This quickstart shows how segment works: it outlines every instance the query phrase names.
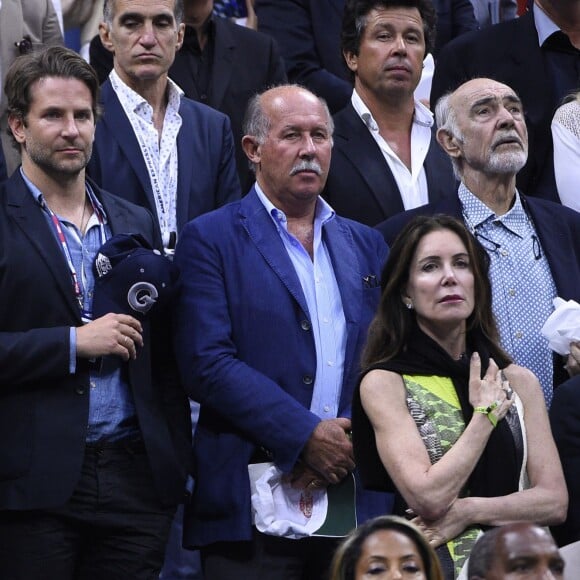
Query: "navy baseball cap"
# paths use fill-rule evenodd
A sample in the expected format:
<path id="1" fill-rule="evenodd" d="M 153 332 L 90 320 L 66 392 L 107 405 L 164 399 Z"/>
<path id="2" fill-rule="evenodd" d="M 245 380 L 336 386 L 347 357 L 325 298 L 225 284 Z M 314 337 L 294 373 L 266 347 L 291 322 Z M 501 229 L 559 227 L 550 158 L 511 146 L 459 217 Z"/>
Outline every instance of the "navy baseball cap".
<path id="1" fill-rule="evenodd" d="M 174 297 L 178 287 L 179 271 L 172 261 L 150 246 L 141 234 L 117 234 L 102 245 L 97 253 L 94 263 L 95 281 L 93 299 L 93 317 L 97 318 L 111 312 L 131 315 L 142 319 L 151 312 L 157 313 L 165 308 L 170 301 Z"/>

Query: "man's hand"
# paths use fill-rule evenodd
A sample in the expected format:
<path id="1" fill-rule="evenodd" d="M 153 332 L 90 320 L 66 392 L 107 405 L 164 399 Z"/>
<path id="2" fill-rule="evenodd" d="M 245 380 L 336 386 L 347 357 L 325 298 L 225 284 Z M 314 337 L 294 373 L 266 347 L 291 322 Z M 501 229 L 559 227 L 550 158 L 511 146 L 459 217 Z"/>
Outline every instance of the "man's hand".
<path id="1" fill-rule="evenodd" d="M 325 488 L 328 486 L 328 482 L 322 479 L 321 475 L 300 461 L 295 466 L 291 473 L 284 475 L 284 480 L 296 489 L 307 490 L 311 490 Z"/>
<path id="2" fill-rule="evenodd" d="M 142 330 L 141 322 L 129 315 L 109 313 L 76 329 L 76 338 L 77 358 L 94 358 L 109 355 L 118 355 L 125 361 L 136 358 L 137 346 L 143 347 Z"/>
<path id="3" fill-rule="evenodd" d="M 344 418 L 324 420 L 318 424 L 304 448 L 302 458 L 306 465 L 319 474 L 325 484 L 337 484 L 355 467 L 352 444 L 347 434 L 351 427 L 351 420 Z"/>

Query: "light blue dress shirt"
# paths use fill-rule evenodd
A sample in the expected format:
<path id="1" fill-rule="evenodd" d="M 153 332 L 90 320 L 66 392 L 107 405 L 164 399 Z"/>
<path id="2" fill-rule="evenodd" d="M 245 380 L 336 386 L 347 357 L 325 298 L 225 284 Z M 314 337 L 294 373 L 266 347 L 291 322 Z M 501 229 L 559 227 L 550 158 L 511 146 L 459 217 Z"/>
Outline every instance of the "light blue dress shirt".
<path id="1" fill-rule="evenodd" d="M 90 389 L 89 418 L 86 441 L 90 443 L 139 438 L 139 430 L 133 401 L 126 375 L 127 369 L 121 358 L 114 356 L 102 357 L 100 364 L 95 364 L 90 373 Z M 94 213 L 88 223 L 84 237 L 73 224 L 58 216 L 81 287 L 83 298 L 83 311 L 91 313 L 94 283 L 93 265 L 95 256 L 103 242 L 101 226 Z M 76 372 L 76 328 L 70 327 L 70 373 Z M 42 192 L 29 180 L 21 169 L 21 173 L 30 191 L 39 205 L 43 206 Z M 49 214 L 44 211 L 48 226 L 60 247 L 54 224 Z M 87 184 L 87 192 L 104 216 L 104 210 Z M 103 236 L 107 239 L 111 237 L 111 231 L 105 220 Z"/>
<path id="2" fill-rule="evenodd" d="M 513 206 L 505 215 L 498 216 L 478 198 L 469 191 L 462 182 L 457 193 L 462 205 L 464 222 L 486 250 L 491 259 L 490 274 L 492 288 L 493 310 L 498 325 L 502 347 L 512 356 L 516 363 L 531 370 L 539 379 L 547 405 L 551 403 L 553 392 L 553 354 L 540 331 L 547 318 L 554 311 L 552 302 L 556 295 L 556 289 L 546 256 L 542 248 L 534 226 L 517 191 Z"/>
<path id="3" fill-rule="evenodd" d="M 335 212 L 320 196 L 316 204 L 314 224 L 313 259 L 294 235 L 288 232 L 286 215 L 274 206 L 256 182 L 255 187 L 259 198 L 276 226 L 278 232 L 299 279 L 307 303 L 315 344 L 317 365 L 310 410 L 323 420 L 337 417 L 343 378 L 346 343 L 346 324 L 341 297 L 330 257 L 322 236 L 324 225 L 335 218 Z"/>

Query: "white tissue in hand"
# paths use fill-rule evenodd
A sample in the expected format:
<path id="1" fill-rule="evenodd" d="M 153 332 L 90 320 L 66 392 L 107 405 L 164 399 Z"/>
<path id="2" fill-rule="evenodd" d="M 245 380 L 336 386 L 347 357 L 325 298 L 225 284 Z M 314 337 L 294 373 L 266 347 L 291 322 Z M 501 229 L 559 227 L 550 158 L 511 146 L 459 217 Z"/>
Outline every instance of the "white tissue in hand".
<path id="1" fill-rule="evenodd" d="M 570 352 L 570 342 L 580 341 L 580 304 L 573 300 L 566 301 L 559 297 L 556 297 L 553 302 L 555 309 L 553 313 L 547 319 L 541 330 L 542 335 L 548 339 L 550 348 L 561 355 L 568 355 Z"/>

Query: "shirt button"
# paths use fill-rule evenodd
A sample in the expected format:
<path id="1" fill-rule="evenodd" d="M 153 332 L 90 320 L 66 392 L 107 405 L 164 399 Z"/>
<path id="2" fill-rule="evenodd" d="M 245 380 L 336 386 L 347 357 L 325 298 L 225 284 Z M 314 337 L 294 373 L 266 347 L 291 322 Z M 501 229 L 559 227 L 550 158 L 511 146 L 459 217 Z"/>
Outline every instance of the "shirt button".
<path id="1" fill-rule="evenodd" d="M 324 412 L 328 413 L 329 411 L 330 413 L 330 406 L 326 405 L 323 408 Z"/>
<path id="2" fill-rule="evenodd" d="M 508 290 L 510 291 L 508 292 L 510 296 L 515 296 L 516 292 L 514 291 L 516 290 L 512 288 Z"/>
<path id="3" fill-rule="evenodd" d="M 77 393 L 79 395 L 83 395 L 85 392 L 85 388 L 83 386 L 79 386 L 75 388 L 75 393 Z"/>
<path id="4" fill-rule="evenodd" d="M 302 380 L 304 384 L 309 385 L 313 383 L 313 377 L 309 375 L 304 375 L 306 376 L 303 376 Z"/>
<path id="5" fill-rule="evenodd" d="M 331 367 L 333 367 L 335 363 L 334 362 L 334 361 L 329 360 L 328 362 L 327 360 L 327 365 Z"/>
<path id="6" fill-rule="evenodd" d="M 91 381 L 90 384 L 91 389 L 97 388 L 96 387 L 96 385 L 94 381 Z"/>
<path id="7" fill-rule="evenodd" d="M 523 332 L 519 331 L 515 333 L 515 336 L 517 339 L 521 339 L 523 336 Z"/>
<path id="8" fill-rule="evenodd" d="M 329 319 L 328 317 L 324 317 L 323 320 L 324 323 L 329 323 Z"/>
<path id="9" fill-rule="evenodd" d="M 504 257 L 508 255 L 508 251 L 507 250 L 503 250 L 500 252 L 503 257 L 504 255 Z"/>
<path id="10" fill-rule="evenodd" d="M 301 328 L 306 331 L 309 331 L 311 328 L 311 323 L 307 320 L 302 320 L 301 323 Z"/>

